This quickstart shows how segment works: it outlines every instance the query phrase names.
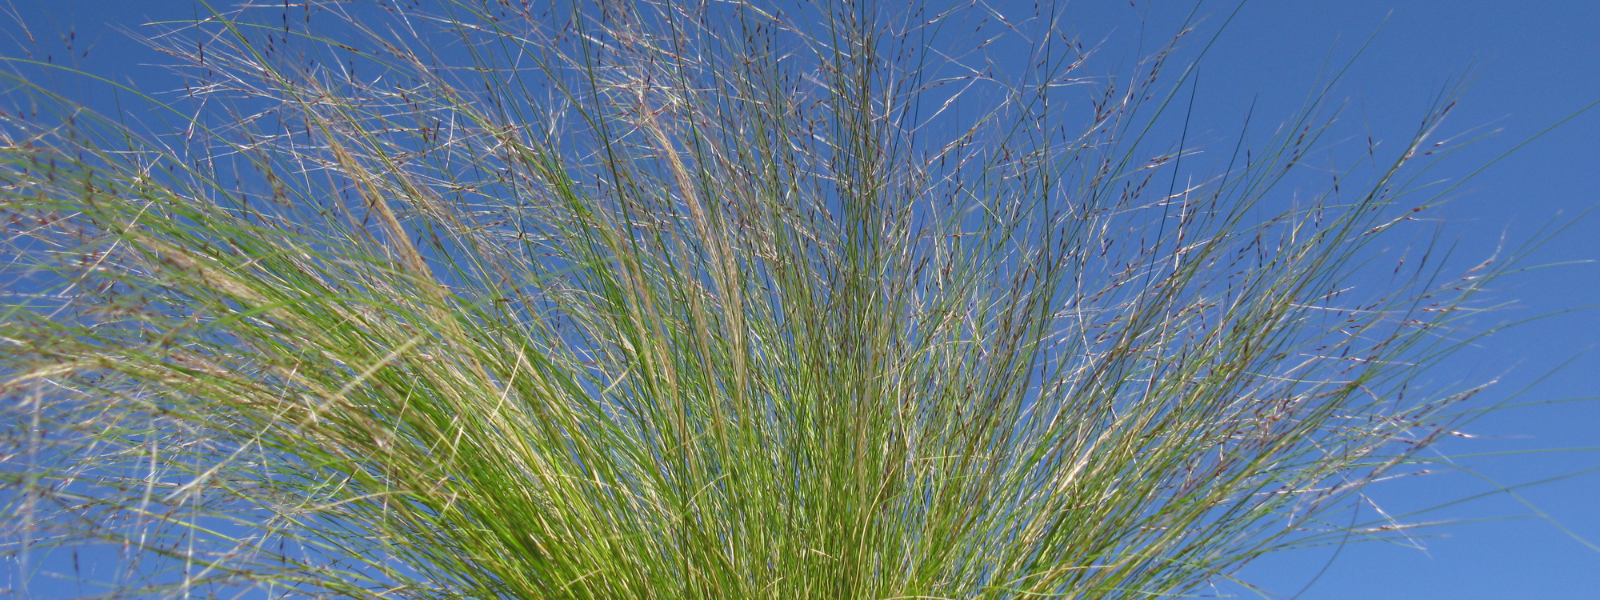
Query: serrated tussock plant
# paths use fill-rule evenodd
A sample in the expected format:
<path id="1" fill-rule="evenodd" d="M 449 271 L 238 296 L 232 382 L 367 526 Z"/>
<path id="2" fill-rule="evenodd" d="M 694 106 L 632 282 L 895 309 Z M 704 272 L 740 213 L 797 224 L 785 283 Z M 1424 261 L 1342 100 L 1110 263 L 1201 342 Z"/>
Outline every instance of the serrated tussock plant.
<path id="1" fill-rule="evenodd" d="M 13 592 L 56 572 L 84 595 L 417 598 L 1138 598 L 1193 593 L 1267 551 L 1346 538 L 1391 535 L 1405 524 L 1341 525 L 1359 491 L 1447 433 L 1449 407 L 1472 391 L 1406 388 L 1460 340 L 1450 324 L 1497 266 L 1445 277 L 1440 257 L 1375 268 L 1373 247 L 1432 201 L 1412 182 L 1454 95 L 1444 94 L 1405 143 L 1307 191 L 1284 189 L 1337 114 L 1321 93 L 1271 135 L 1242 136 L 1206 174 L 1179 135 L 1193 68 L 1172 64 L 1184 35 L 1123 73 L 1094 73 L 1093 53 L 1049 14 L 977 26 L 987 13 L 867 3 L 636 2 L 312 3 L 216 12 L 148 39 L 187 80 L 166 102 L 104 79 L 98 84 L 150 109 L 106 117 L 38 82 L 41 65 L 17 58 L 0 125 L 0 196 L 6 228 L 0 379 L 4 396 L 4 556 L 16 567 Z M 1004 45 L 1018 59 L 1009 71 L 983 54 Z"/>

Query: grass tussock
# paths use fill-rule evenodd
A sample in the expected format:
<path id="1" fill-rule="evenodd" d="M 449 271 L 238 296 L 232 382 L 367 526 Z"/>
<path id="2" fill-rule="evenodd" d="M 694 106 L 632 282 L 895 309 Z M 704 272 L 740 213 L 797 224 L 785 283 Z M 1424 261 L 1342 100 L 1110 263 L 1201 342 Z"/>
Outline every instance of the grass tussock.
<path id="1" fill-rule="evenodd" d="M 1190 593 L 1281 547 L 1393 534 L 1400 524 L 1348 525 L 1327 520 L 1447 431 L 1449 406 L 1469 394 L 1406 388 L 1459 341 L 1445 335 L 1473 292 L 1505 262 L 1447 276 L 1438 257 L 1375 267 L 1373 246 L 1431 201 L 1412 182 L 1453 97 L 1444 96 L 1407 140 L 1310 194 L 1280 186 L 1321 143 L 1336 110 L 1318 95 L 1272 135 L 1245 136 L 1205 173 L 1176 134 L 1193 69 L 1170 63 L 1183 35 L 1118 77 L 1093 71 L 1093 53 L 1044 13 L 990 38 L 961 39 L 982 14 L 870 4 L 639 2 L 561 4 L 459 1 L 430 7 L 320 3 L 220 12 L 149 39 L 189 81 L 179 97 L 117 93 L 150 109 L 103 117 L 37 83 L 19 58 L 0 124 L 0 217 L 7 221 L 0 329 L 0 394 L 4 394 L 1 552 L 17 566 L 16 592 L 47 570 L 73 579 L 83 595 L 319 595 L 364 598 L 1146 598 Z M 978 67 L 989 44 L 1012 44 L 1016 68 Z"/>

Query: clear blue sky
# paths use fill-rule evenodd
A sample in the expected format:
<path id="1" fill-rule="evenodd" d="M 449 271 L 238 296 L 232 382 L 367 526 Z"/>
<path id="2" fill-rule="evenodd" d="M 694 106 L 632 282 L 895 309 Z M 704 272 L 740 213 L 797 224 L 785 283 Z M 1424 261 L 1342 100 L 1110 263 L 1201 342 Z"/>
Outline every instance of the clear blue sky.
<path id="1" fill-rule="evenodd" d="M 1245 5 L 1206 59 L 1196 105 L 1198 139 L 1217 141 L 1235 133 L 1245 107 L 1255 98 L 1257 124 L 1275 123 L 1289 116 L 1311 88 L 1326 57 L 1342 64 L 1374 31 L 1382 30 L 1334 95 L 1349 100 L 1343 123 L 1398 143 L 1411 133 L 1429 101 L 1451 77 L 1469 72 L 1477 78 L 1443 129 L 1449 133 L 1499 130 L 1433 173 L 1454 180 L 1600 97 L 1600 1 L 1550 0 L 1258 0 Z M 1426 551 L 1371 543 L 1346 547 L 1304 599 L 1419 599 L 1600 598 L 1600 555 L 1544 519 L 1514 519 L 1446 526 L 1422 541 Z M 1567 219 L 1600 202 L 1600 110 L 1596 110 L 1539 139 L 1475 177 L 1441 214 L 1466 255 L 1487 257 L 1498 243 L 1521 243 L 1553 219 Z M 1437 381 L 1500 379 L 1484 399 L 1501 400 L 1567 359 L 1577 360 L 1521 397 L 1525 401 L 1600 396 L 1600 309 L 1549 317 L 1497 335 L 1456 357 Z M 118 31 L 154 19 L 185 19 L 206 12 L 187 0 L 11 0 L 33 34 L 46 41 L 75 28 L 77 49 L 91 49 L 81 64 L 93 72 L 146 81 L 171 81 L 150 63 L 163 62 Z M 1444 448 L 1456 454 L 1600 446 L 1600 403 L 1591 400 L 1499 412 L 1466 428 L 1477 439 L 1452 439 Z M 1143 18 L 1146 49 L 1167 37 L 1194 5 L 1193 0 L 1081 0 L 1065 5 L 1069 25 L 1086 43 L 1106 39 L 1102 54 L 1133 58 Z M 1495 300 L 1517 300 L 1516 306 L 1477 320 L 1478 329 L 1600 302 L 1600 263 L 1540 270 L 1511 277 L 1491 290 Z M 1519 491 L 1523 498 L 1577 536 L 1600 545 L 1600 473 L 1589 474 Z M 1466 458 L 1457 463 L 1507 486 L 1600 466 L 1600 451 Z M 1373 501 L 1394 515 L 1493 488 L 1483 480 L 1465 473 L 1446 473 L 1372 488 Z M 1287 598 L 1327 564 L 1332 548 L 1268 558 L 1246 569 L 1243 577 Z M 1600 258 L 1600 218 L 1597 213 L 1533 254 L 1527 264 Z M 1469 520 L 1532 514 L 1527 506 L 1503 495 L 1418 518 Z M 1207 38 L 1236 4 L 1211 1 L 1200 10 L 1206 17 L 1191 47 Z M 0 27 L 0 54 L 16 56 L 26 35 L 7 18 Z M 1032 1 L 992 3 L 1001 11 L 1024 19 L 1032 11 Z"/>

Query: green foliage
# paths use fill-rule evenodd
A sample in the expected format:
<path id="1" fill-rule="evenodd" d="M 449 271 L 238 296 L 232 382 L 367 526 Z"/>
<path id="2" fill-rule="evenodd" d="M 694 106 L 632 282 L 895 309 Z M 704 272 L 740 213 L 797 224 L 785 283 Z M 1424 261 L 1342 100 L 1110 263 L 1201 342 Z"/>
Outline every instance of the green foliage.
<path id="1" fill-rule="evenodd" d="M 346 597 L 663 598 L 1136 598 L 1193 592 L 1266 551 L 1393 532 L 1396 527 L 1328 524 L 1359 492 L 1447 432 L 1446 408 L 1468 394 L 1405 388 L 1457 343 L 1441 333 L 1495 266 L 1462 278 L 1440 276 L 1438 258 L 1366 278 L 1373 243 L 1408 221 L 1416 159 L 1452 100 L 1443 97 L 1420 130 L 1368 175 L 1347 175 L 1289 206 L 1282 186 L 1332 122 L 1320 96 L 1267 141 L 1242 139 L 1234 160 L 1194 184 L 1180 164 L 1189 149 L 1150 141 L 1173 133 L 1189 71 L 1168 66 L 1178 38 L 1121 78 L 1089 77 L 1090 53 L 1050 23 L 994 43 L 1020 44 L 1030 63 L 1007 73 L 962 67 L 981 51 L 944 45 L 967 17 L 844 2 L 775 6 L 636 0 L 540 9 L 464 1 L 439 10 L 331 3 L 286 10 L 282 24 L 224 12 L 152 41 L 192 77 L 187 96 L 145 113 L 176 128 L 146 134 L 32 86 L 31 112 L 5 109 L 0 167 L 9 284 L 0 327 L 6 446 L 0 550 L 24 572 L 51 553 L 82 552 L 119 565 L 84 593 L 119 595 L 257 592 Z"/>

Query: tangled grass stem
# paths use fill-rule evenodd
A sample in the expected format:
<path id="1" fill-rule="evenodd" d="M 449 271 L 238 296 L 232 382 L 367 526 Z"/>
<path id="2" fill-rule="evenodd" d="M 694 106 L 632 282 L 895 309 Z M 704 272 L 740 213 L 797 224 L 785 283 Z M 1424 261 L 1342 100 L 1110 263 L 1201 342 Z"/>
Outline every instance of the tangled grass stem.
<path id="1" fill-rule="evenodd" d="M 313 2 L 218 12 L 148 40 L 190 78 L 183 97 L 164 103 L 142 94 L 171 132 L 135 130 L 52 92 L 15 60 L 12 98 L 43 108 L 1 114 L 0 195 L 7 227 L 0 371 L 6 410 L 0 551 L 28 572 L 53 552 L 83 553 L 106 567 L 80 577 L 94 595 L 266 593 L 361 598 L 1139 598 L 1190 593 L 1266 552 L 1361 534 L 1404 535 L 1403 529 L 1337 524 L 1362 487 L 1393 472 L 1448 431 L 1450 406 L 1474 392 L 1407 387 L 1460 342 L 1455 327 L 1470 298 L 1515 256 L 1458 279 L 1436 257 L 1371 276 L 1374 244 L 1428 205 L 1414 162 L 1455 100 L 1451 89 L 1393 155 L 1368 154 L 1375 173 L 1342 173 L 1319 193 L 1286 206 L 1279 190 L 1331 126 L 1336 110 L 1320 95 L 1267 140 L 1241 138 L 1236 158 L 1203 172 L 1186 143 L 1155 149 L 1194 71 L 1171 77 L 1178 37 L 1122 77 L 1091 77 L 1092 53 L 1044 14 L 991 43 L 1022 44 L 1015 70 L 973 69 L 987 50 L 945 38 L 980 16 L 864 3 L 613 1 L 553 6 L 460 0 L 434 7 Z"/>

